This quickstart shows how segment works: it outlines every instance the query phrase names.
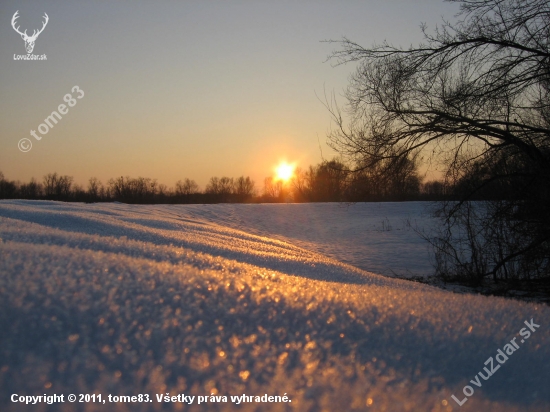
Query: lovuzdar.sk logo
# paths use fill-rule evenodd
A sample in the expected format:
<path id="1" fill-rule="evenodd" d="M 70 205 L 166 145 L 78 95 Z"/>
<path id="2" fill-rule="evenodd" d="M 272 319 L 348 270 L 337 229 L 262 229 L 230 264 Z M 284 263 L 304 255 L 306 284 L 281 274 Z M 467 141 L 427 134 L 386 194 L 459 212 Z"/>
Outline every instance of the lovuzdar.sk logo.
<path id="1" fill-rule="evenodd" d="M 27 29 L 23 32 L 20 31 L 19 26 L 16 21 L 19 17 L 19 11 L 16 11 L 13 16 L 11 23 L 13 28 L 21 37 L 25 42 L 25 47 L 28 55 L 14 55 L 14 60 L 45 60 L 47 59 L 45 54 L 41 55 L 36 55 L 32 54 L 35 44 L 36 40 L 45 28 L 48 23 L 49 19 L 48 15 L 45 12 L 43 18 L 45 19 L 42 26 L 41 30 L 33 30 L 33 33 L 30 37 L 27 33 Z"/>

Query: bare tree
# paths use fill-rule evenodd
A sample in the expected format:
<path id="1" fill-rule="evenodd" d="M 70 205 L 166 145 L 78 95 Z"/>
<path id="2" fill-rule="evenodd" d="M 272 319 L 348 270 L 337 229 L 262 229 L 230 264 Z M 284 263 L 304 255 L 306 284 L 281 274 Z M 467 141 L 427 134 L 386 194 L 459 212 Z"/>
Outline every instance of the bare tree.
<path id="1" fill-rule="evenodd" d="M 105 191 L 104 190 L 103 185 L 99 179 L 95 177 L 93 177 L 89 179 L 88 184 L 87 193 L 90 198 L 94 200 L 96 200 L 100 198 L 100 194 Z"/>
<path id="2" fill-rule="evenodd" d="M 449 266 L 473 265 L 476 256 L 482 256 L 485 263 L 470 271 L 480 280 L 491 274 L 494 279 L 502 279 L 515 268 L 519 277 L 526 278 L 550 275 L 550 35 L 550 3 L 546 0 L 452 0 L 460 3 L 461 11 L 455 24 L 446 22 L 431 35 L 424 26 L 425 43 L 405 50 L 387 43 L 366 49 L 346 38 L 332 57 L 339 63 L 359 62 L 347 92 L 347 115 L 332 101 L 327 104 L 337 127 L 329 136 L 329 143 L 341 153 L 355 160 L 367 160 L 362 167 L 367 168 L 374 162 L 414 155 L 422 151 L 433 160 L 446 163 L 449 183 L 459 182 L 474 166 L 485 171 L 463 196 L 462 201 L 442 208 L 444 222 L 447 226 L 446 236 L 439 237 L 447 247 L 436 249 L 446 264 L 440 266 L 449 273 Z M 481 206 L 479 211 L 467 203 L 479 190 L 497 181 L 504 186 L 519 185 L 519 189 L 511 198 L 505 194 Z M 504 158 L 513 159 L 514 167 L 493 169 Z M 463 254 L 456 254 L 455 244 L 468 245 Z M 527 261 L 534 259 L 538 268 L 535 272 Z"/>
<path id="3" fill-rule="evenodd" d="M 234 178 L 224 177 L 220 178 L 216 177 L 212 177 L 209 182 L 204 192 L 211 195 L 214 201 L 221 202 L 227 202 L 231 200 L 231 196 L 234 191 Z"/>
<path id="4" fill-rule="evenodd" d="M 197 183 L 195 181 L 188 178 L 185 178 L 183 181 L 179 180 L 176 184 L 175 193 L 179 196 L 187 196 L 198 193 L 199 191 L 199 187 Z"/>
<path id="5" fill-rule="evenodd" d="M 0 199 L 7 199 L 12 198 L 15 196 L 17 189 L 15 182 L 6 180 L 2 172 L 0 172 Z"/>
<path id="6" fill-rule="evenodd" d="M 219 179 L 219 184 L 218 188 L 219 190 L 219 194 L 224 195 L 222 196 L 227 196 L 231 195 L 234 191 L 234 179 L 232 178 L 227 177 L 223 177 Z"/>
<path id="7" fill-rule="evenodd" d="M 311 197 L 311 192 L 309 184 L 308 173 L 298 166 L 294 171 L 294 174 L 290 182 L 292 195 L 294 202 L 305 202 L 310 201 Z"/>
<path id="8" fill-rule="evenodd" d="M 281 196 L 282 198 L 284 192 L 283 189 L 283 185 L 282 181 L 273 179 L 271 176 L 264 179 L 264 183 L 263 196 L 265 200 L 273 202 L 274 201 L 281 201 Z"/>
<path id="9" fill-rule="evenodd" d="M 217 177 L 211 177 L 205 189 L 205 193 L 210 194 L 219 194 L 221 190 L 220 185 L 220 179 Z"/>
<path id="10" fill-rule="evenodd" d="M 169 195 L 170 195 L 170 190 L 167 185 L 163 184 L 158 184 L 157 189 L 157 193 L 160 198 L 164 198 Z"/>
<path id="11" fill-rule="evenodd" d="M 154 201 L 155 197 L 158 193 L 159 186 L 156 179 L 140 177 L 136 178 L 125 177 L 121 176 L 120 178 L 112 179 L 108 180 L 109 190 L 115 199 L 126 201 L 141 203 Z"/>
<path id="12" fill-rule="evenodd" d="M 123 175 L 119 178 L 113 178 L 109 179 L 108 184 L 109 190 L 112 195 L 115 199 L 122 199 L 127 197 L 129 191 L 126 184 Z M 126 182 L 131 178 L 127 177 Z"/>
<path id="13" fill-rule="evenodd" d="M 431 180 L 426 182 L 421 185 L 421 193 L 425 198 L 433 200 L 439 200 L 444 198 L 447 194 L 448 189 L 444 182 L 439 180 Z"/>
<path id="14" fill-rule="evenodd" d="M 73 182 L 73 177 L 65 175 L 61 176 L 56 173 L 50 173 L 45 175 L 43 179 L 44 195 L 45 193 L 46 198 L 54 200 L 68 200 L 71 194 L 71 189 Z"/>
<path id="15" fill-rule="evenodd" d="M 255 182 L 248 177 L 241 176 L 235 180 L 234 185 L 234 193 L 238 200 L 242 202 L 248 200 L 254 196 L 255 192 Z"/>
<path id="16" fill-rule="evenodd" d="M 344 200 L 345 192 L 347 188 L 347 179 L 349 171 L 346 165 L 336 159 L 329 161 L 325 161 L 314 167 L 310 167 L 308 172 L 306 172 L 306 180 L 308 184 L 308 191 L 311 201 L 321 202 L 336 201 L 340 201 Z"/>
<path id="17" fill-rule="evenodd" d="M 39 199 L 43 193 L 43 189 L 41 184 L 37 182 L 34 178 L 31 178 L 30 182 L 25 184 L 21 184 L 19 190 L 21 198 L 30 199 Z"/>

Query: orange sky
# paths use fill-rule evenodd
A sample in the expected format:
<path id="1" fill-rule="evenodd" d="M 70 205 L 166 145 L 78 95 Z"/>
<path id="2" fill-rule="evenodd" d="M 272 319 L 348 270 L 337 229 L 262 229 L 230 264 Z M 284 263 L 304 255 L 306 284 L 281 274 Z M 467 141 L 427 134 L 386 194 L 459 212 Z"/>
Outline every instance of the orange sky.
<path id="1" fill-rule="evenodd" d="M 301 2 L 203 1 L 45 1 L 29 3 L 8 0 L 0 3 L 0 169 L 8 179 L 25 181 L 54 171 L 74 176 L 77 183 L 86 184 L 88 177 L 96 176 L 106 183 L 108 178 L 124 175 L 152 177 L 169 186 L 186 177 L 194 179 L 203 187 L 211 176 L 250 176 L 260 186 L 264 177 L 272 175 L 276 164 L 284 159 L 305 168 L 335 154 L 325 145 L 327 132 L 331 126 L 330 115 L 317 97 L 335 91 L 340 103 L 345 103 L 341 96 L 354 69 L 353 65 L 334 67 L 325 58 L 338 46 L 320 41 L 346 36 L 368 46 L 385 39 L 405 46 L 421 40 L 419 25 L 423 20 L 433 27 L 443 16 L 452 18 L 457 6 L 437 0 L 411 1 L 305 1 Z M 41 27 L 44 13 L 49 15 L 49 23 L 37 39 L 33 53 L 48 56 L 46 61 L 14 61 L 14 55 L 26 55 L 24 42 L 9 24 L 17 9 L 19 13 L 18 24 L 29 33 Z M 30 135 L 61 103 L 76 84 L 85 94 L 39 141 Z M 24 138 L 31 140 L 32 149 L 25 154 L 18 149 L 18 142 Z"/>

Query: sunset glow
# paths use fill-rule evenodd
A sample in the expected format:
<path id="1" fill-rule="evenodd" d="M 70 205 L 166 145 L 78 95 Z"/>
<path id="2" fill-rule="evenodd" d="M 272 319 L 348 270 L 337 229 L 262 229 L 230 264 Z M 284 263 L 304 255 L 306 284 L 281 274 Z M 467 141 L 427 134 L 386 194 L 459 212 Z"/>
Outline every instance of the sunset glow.
<path id="1" fill-rule="evenodd" d="M 294 171 L 295 166 L 287 163 L 286 162 L 282 162 L 276 169 L 276 177 L 275 175 L 276 180 L 281 180 L 286 182 L 287 181 L 292 178 Z"/>

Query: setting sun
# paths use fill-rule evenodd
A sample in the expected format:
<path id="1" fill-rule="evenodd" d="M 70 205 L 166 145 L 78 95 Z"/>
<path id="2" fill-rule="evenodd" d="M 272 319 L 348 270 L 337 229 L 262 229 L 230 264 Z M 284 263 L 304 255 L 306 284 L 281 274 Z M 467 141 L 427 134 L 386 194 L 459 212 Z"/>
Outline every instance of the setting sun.
<path id="1" fill-rule="evenodd" d="M 295 166 L 289 164 L 285 162 L 282 162 L 276 169 L 276 180 L 288 181 L 288 180 L 292 178 L 294 171 Z"/>

